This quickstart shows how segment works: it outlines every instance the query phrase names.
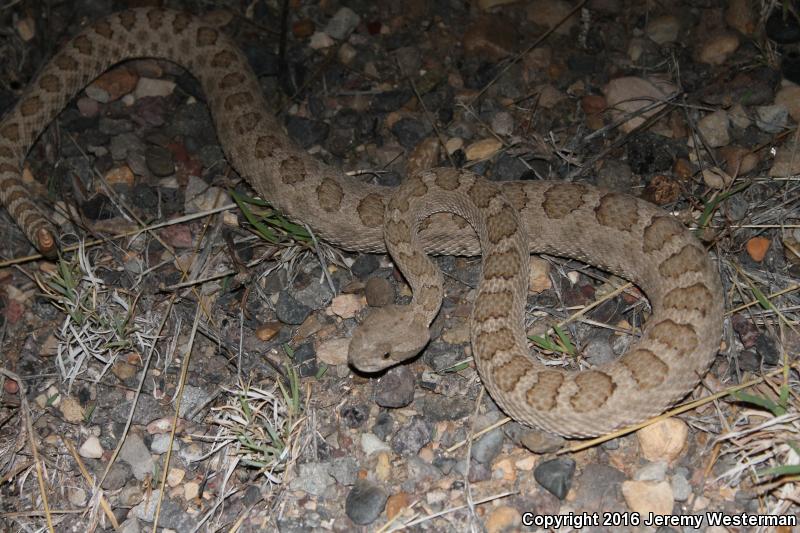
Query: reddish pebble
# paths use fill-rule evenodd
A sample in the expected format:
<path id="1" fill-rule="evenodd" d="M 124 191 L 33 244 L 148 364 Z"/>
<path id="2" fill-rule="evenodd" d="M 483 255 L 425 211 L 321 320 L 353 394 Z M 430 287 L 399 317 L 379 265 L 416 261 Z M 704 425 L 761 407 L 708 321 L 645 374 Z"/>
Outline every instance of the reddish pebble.
<path id="1" fill-rule="evenodd" d="M 315 26 L 312 20 L 308 19 L 303 19 L 296 22 L 292 25 L 292 32 L 295 37 L 299 39 L 303 39 L 308 37 L 312 35 L 315 30 Z"/>
<path id="2" fill-rule="evenodd" d="M 746 249 L 752 259 L 757 262 L 761 262 L 764 258 L 770 246 L 770 240 L 763 237 L 754 237 L 747 242 Z"/>
<path id="3" fill-rule="evenodd" d="M 4 391 L 8 394 L 16 394 L 19 390 L 19 385 L 15 380 L 7 379 L 4 383 Z"/>
<path id="4" fill-rule="evenodd" d="M 587 95 L 582 97 L 581 102 L 582 108 L 585 114 L 590 115 L 600 113 L 606 109 L 606 101 L 604 97 L 600 95 Z"/>

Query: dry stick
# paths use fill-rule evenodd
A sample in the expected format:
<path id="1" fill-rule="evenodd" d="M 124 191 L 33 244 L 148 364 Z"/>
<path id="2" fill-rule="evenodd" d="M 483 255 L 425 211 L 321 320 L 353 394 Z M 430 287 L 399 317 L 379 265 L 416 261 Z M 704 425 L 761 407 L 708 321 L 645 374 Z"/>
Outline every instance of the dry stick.
<path id="1" fill-rule="evenodd" d="M 188 340 L 186 351 L 182 365 L 180 377 L 177 389 L 177 397 L 175 401 L 175 412 L 171 429 L 168 449 L 164 461 L 159 496 L 153 523 L 152 533 L 156 533 L 158 525 L 159 517 L 166 486 L 166 480 L 169 470 L 169 465 L 171 458 L 175 436 L 178 424 L 182 395 L 188 372 L 189 363 L 191 356 L 194 341 L 199 324 L 202 305 L 198 305 L 190 336 Z"/>
<path id="2" fill-rule="evenodd" d="M 51 533 L 54 533 L 52 519 L 45 486 L 41 463 L 35 441 L 33 428 L 30 416 L 30 407 L 27 400 L 27 393 L 23 382 L 17 374 L 4 368 L 0 368 L 0 372 L 8 378 L 17 382 L 19 388 L 20 406 L 23 415 L 28 441 L 32 454 L 37 476 L 37 480 L 48 529 Z"/>
<path id="3" fill-rule="evenodd" d="M 127 231 L 116 235 L 90 241 L 84 244 L 85 248 L 93 247 L 108 242 L 121 239 L 162 228 L 190 221 L 210 215 L 234 209 L 238 206 L 234 204 L 229 204 L 205 211 L 184 216 Z M 7 260 L 0 262 L 0 268 L 25 263 L 44 258 L 42 254 L 33 254 L 31 255 Z M 63 253 L 75 251 L 81 246 L 77 244 L 62 249 Z"/>
<path id="4" fill-rule="evenodd" d="M 85 466 L 73 443 L 61 435 L 61 439 L 76 462 L 84 478 L 89 485 L 93 485 L 93 481 L 91 476 Z M 119 530 L 120 526 L 109 504 L 102 494 L 98 494 L 99 502 L 105 513 L 115 530 Z"/>

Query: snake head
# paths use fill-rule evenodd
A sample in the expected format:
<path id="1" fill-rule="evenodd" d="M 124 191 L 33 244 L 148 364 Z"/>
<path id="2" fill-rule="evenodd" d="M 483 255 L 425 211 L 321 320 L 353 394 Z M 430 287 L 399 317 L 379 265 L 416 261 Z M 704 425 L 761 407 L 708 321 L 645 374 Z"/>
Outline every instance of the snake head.
<path id="1" fill-rule="evenodd" d="M 356 328 L 350 342 L 348 358 L 351 365 L 362 372 L 378 372 L 413 357 L 423 349 L 430 339 L 428 327 L 423 318 L 414 313 L 406 306 L 389 305 L 385 307 L 372 310 L 362 324 Z"/>

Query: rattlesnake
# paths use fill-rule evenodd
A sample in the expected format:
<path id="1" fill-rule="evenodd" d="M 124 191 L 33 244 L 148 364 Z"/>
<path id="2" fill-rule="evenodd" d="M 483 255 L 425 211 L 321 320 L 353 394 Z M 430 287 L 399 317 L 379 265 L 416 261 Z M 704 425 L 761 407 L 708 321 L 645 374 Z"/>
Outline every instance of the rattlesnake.
<path id="1" fill-rule="evenodd" d="M 695 386 L 716 355 L 722 327 L 722 292 L 719 277 L 701 244 L 675 219 L 649 203 L 627 195 L 605 191 L 586 184 L 532 181 L 492 184 L 468 172 L 451 169 L 433 169 L 409 177 L 400 190 L 364 183 L 316 160 L 292 143 L 267 108 L 259 84 L 242 52 L 219 29 L 187 14 L 152 7 L 116 13 L 85 28 L 55 55 L 0 124 L 0 199 L 31 241 L 43 252 L 51 252 L 56 244 L 54 230 L 32 202 L 19 177 L 24 157 L 42 130 L 80 89 L 115 63 L 134 57 L 166 58 L 187 68 L 203 85 L 222 146 L 231 165 L 265 198 L 291 218 L 306 223 L 319 237 L 342 248 L 361 252 L 384 252 L 388 248 L 415 291 L 411 308 L 389 307 L 375 310 L 354 334 L 349 361 L 362 370 L 378 370 L 418 352 L 428 340 L 428 325 L 440 308 L 443 278 L 423 253 L 478 255 L 484 245 L 483 279 L 472 316 L 472 341 L 478 370 L 491 395 L 514 419 L 568 436 L 592 436 L 661 412 Z M 649 297 L 653 312 L 638 343 L 616 361 L 600 368 L 573 373 L 537 362 L 527 352 L 522 322 L 527 290 L 528 254 L 534 252 L 576 258 L 636 282 Z M 474 231 L 459 218 L 433 224 L 424 221 L 427 214 L 442 211 L 459 213 L 478 231 Z"/>

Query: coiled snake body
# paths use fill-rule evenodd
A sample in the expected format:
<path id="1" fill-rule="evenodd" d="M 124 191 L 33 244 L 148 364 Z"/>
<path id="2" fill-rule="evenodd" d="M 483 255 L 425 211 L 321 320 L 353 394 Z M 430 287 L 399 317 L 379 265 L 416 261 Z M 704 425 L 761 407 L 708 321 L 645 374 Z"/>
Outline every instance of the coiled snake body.
<path id="1" fill-rule="evenodd" d="M 479 372 L 491 395 L 510 416 L 522 422 L 567 436 L 594 436 L 659 413 L 690 391 L 707 370 L 717 351 L 722 329 L 722 292 L 719 278 L 703 246 L 675 219 L 644 200 L 584 184 L 552 182 L 505 182 L 494 185 L 468 172 L 448 168 L 434 169 L 413 175 L 398 189 L 366 184 L 316 160 L 294 145 L 268 110 L 258 83 L 241 50 L 221 31 L 186 13 L 143 7 L 119 13 L 90 24 L 55 55 L 0 124 L 0 199 L 31 241 L 43 252 L 53 251 L 56 232 L 30 199 L 20 180 L 20 169 L 29 149 L 44 128 L 79 90 L 114 64 L 129 58 L 150 57 L 168 59 L 187 68 L 202 83 L 222 147 L 231 165 L 265 198 L 293 219 L 302 221 L 328 242 L 351 251 L 390 252 L 414 290 L 412 306 L 376 309 L 355 333 L 350 350 L 350 363 L 364 370 L 379 370 L 417 353 L 428 340 L 428 325 L 440 308 L 443 278 L 423 253 L 478 255 L 483 247 L 483 275 L 471 320 L 473 350 Z M 527 290 L 528 255 L 532 252 L 572 257 L 625 277 L 639 285 L 650 299 L 653 312 L 639 340 L 615 362 L 595 369 L 573 372 L 542 365 L 528 354 L 522 321 Z M 427 215 L 441 211 L 454 212 L 467 220 L 474 229 L 450 222 L 425 225 Z"/>

